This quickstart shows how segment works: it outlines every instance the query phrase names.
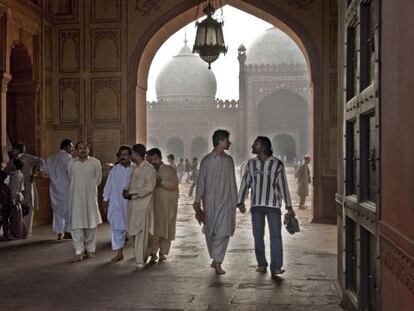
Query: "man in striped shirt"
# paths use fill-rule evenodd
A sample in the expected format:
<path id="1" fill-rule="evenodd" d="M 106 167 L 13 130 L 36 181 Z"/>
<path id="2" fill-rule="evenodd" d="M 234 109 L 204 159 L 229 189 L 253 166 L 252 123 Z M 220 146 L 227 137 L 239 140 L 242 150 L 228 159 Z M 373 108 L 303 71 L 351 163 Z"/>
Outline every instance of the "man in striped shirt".
<path id="1" fill-rule="evenodd" d="M 268 137 L 262 136 L 258 136 L 252 146 L 252 153 L 258 156 L 249 160 L 243 176 L 238 195 L 238 206 L 241 211 L 245 211 L 244 201 L 250 187 L 251 191 L 251 209 L 253 233 L 255 246 L 255 253 L 258 264 L 256 271 L 266 273 L 268 264 L 265 255 L 264 232 L 266 216 L 269 226 L 271 253 L 271 260 L 270 269 L 273 277 L 284 272 L 282 268 L 283 264 L 283 251 L 281 231 L 281 207 L 283 199 L 286 208 L 290 214 L 294 215 L 286 177 L 284 165 L 282 161 L 273 156 L 271 142 Z"/>

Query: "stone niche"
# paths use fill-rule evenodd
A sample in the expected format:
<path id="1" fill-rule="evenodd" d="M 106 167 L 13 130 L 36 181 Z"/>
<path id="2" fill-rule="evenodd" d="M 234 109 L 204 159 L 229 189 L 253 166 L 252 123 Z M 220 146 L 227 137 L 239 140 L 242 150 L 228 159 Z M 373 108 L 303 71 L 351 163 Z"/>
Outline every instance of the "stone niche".
<path id="1" fill-rule="evenodd" d="M 120 71 L 121 67 L 121 29 L 91 29 L 92 55 L 92 60 L 91 58 L 92 70 L 94 72 L 105 71 L 107 72 Z"/>
<path id="2" fill-rule="evenodd" d="M 46 122 L 50 123 L 53 122 L 54 111 L 53 106 L 53 81 L 52 77 L 46 76 L 45 79 L 45 116 Z"/>
<path id="3" fill-rule="evenodd" d="M 93 78 L 92 81 L 92 121 L 97 123 L 108 122 L 115 123 L 120 122 L 121 116 L 121 78 Z"/>
<path id="4" fill-rule="evenodd" d="M 45 28 L 44 35 L 45 55 L 45 67 L 46 71 L 52 72 L 53 70 L 53 29 L 47 26 Z"/>
<path id="5" fill-rule="evenodd" d="M 60 24 L 79 23 L 79 0 L 45 0 L 45 12 L 46 18 L 55 24 Z"/>
<path id="6" fill-rule="evenodd" d="M 63 73 L 70 72 L 68 73 L 75 72 L 79 72 L 80 68 L 80 58 L 79 45 L 80 37 L 78 29 L 73 29 L 69 30 L 61 30 L 59 33 L 59 71 Z"/>
<path id="7" fill-rule="evenodd" d="M 91 0 L 91 23 L 117 22 L 121 21 L 121 0 Z"/>
<path id="8" fill-rule="evenodd" d="M 75 78 L 63 78 L 59 80 L 59 118 L 60 122 L 65 123 L 74 123 L 79 122 L 80 113 L 79 92 L 79 80 Z"/>
<path id="9" fill-rule="evenodd" d="M 121 143 L 121 131 L 119 127 L 115 129 L 111 126 L 105 127 L 107 126 L 96 127 L 96 126 L 88 130 L 88 141 L 91 148 L 91 154 L 97 158 L 101 161 L 103 176 L 107 176 L 109 172 L 109 167 L 106 163 L 114 163 L 116 160 L 116 153 Z"/>
<path id="10" fill-rule="evenodd" d="M 72 127 L 64 126 L 48 126 L 46 131 L 47 135 L 46 153 L 48 157 L 53 154 L 59 150 L 59 147 L 62 140 L 67 138 L 72 140 L 74 144 L 80 139 L 81 135 L 81 128 Z"/>

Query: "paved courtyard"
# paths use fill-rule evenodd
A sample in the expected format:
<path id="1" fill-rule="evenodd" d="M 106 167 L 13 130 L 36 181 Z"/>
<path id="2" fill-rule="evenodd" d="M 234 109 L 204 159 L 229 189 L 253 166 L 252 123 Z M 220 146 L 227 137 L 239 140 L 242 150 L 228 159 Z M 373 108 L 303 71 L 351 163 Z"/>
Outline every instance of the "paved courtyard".
<path id="1" fill-rule="evenodd" d="M 180 190 L 179 214 L 177 224 L 177 238 L 167 261 L 149 267 L 141 272 L 134 272 L 133 253 L 130 243 L 126 249 L 124 262 L 110 263 L 111 255 L 109 226 L 105 224 L 99 227 L 97 252 L 95 257 L 76 264 L 70 262 L 73 256 L 71 241 L 56 241 L 49 225 L 36 227 L 32 238 L 26 241 L 0 242 L 0 310 L 212 310 L 340 310 L 334 283 L 336 276 L 336 226 L 310 223 L 311 210 L 297 211 L 302 232 L 290 236 L 283 227 L 285 272 L 279 281 L 272 280 L 269 274 L 259 274 L 255 272 L 255 261 L 249 214 L 238 214 L 236 232 L 230 243 L 223 267 L 228 273 L 217 277 L 209 266 L 210 262 L 200 227 L 193 217 L 192 206 L 193 198 L 188 197 L 189 184 L 182 184 Z M 297 207 L 293 176 L 293 169 L 289 169 L 288 178 L 294 203 Z"/>

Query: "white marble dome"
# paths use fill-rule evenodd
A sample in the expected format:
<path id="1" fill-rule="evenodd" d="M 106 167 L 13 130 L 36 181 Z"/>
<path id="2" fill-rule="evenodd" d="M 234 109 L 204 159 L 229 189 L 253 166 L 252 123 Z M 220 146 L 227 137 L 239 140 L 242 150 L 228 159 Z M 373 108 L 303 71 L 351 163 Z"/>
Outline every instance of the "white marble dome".
<path id="1" fill-rule="evenodd" d="M 183 101 L 187 100 L 192 102 L 199 101 L 213 101 L 215 98 L 217 87 L 216 79 L 214 73 L 208 69 L 208 65 L 196 55 L 194 55 L 186 43 L 181 49 L 177 55 L 173 56 L 160 72 L 156 80 L 156 93 L 158 101 L 164 101 L 168 102 Z"/>
<path id="2" fill-rule="evenodd" d="M 268 64 L 272 65 L 287 64 L 297 64 L 306 66 L 306 61 L 301 51 L 294 41 L 286 34 L 280 30 L 274 27 L 268 29 L 254 40 L 247 49 L 246 56 L 247 54 L 246 65 L 263 65 Z"/>

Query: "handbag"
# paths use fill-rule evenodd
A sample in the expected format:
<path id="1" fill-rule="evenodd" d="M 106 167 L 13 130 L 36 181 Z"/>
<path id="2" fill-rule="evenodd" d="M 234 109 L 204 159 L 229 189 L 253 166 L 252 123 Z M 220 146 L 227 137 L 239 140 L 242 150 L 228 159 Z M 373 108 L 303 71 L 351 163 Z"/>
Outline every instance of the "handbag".
<path id="1" fill-rule="evenodd" d="M 300 232 L 299 222 L 298 221 L 294 214 L 293 216 L 292 214 L 286 213 L 284 216 L 284 222 L 283 222 L 287 231 L 291 234 L 298 233 L 296 232 Z"/>

